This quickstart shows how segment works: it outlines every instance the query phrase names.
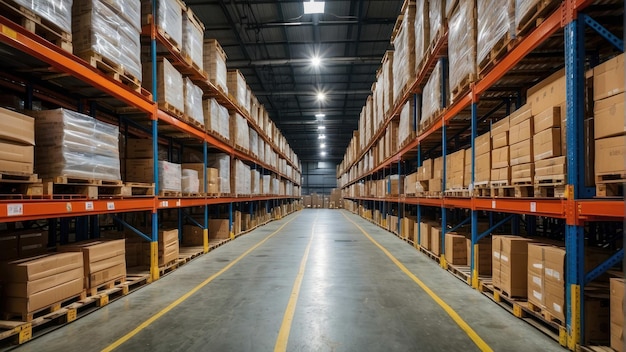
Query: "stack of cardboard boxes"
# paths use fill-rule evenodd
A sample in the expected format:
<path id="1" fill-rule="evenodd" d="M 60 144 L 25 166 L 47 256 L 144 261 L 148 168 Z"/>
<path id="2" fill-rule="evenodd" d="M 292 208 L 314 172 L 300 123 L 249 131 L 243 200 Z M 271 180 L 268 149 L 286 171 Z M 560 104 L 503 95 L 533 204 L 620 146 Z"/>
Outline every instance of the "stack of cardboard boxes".
<path id="1" fill-rule="evenodd" d="M 459 190 L 464 188 L 465 170 L 465 160 L 466 152 L 464 148 L 459 151 L 446 155 L 446 190 Z"/>
<path id="2" fill-rule="evenodd" d="M 625 286 L 623 278 L 612 278 L 610 281 L 610 328 L 611 339 L 610 346 L 618 352 L 622 352 L 624 344 L 624 331 L 623 327 L 624 323 L 624 298 Z"/>
<path id="3" fill-rule="evenodd" d="M 528 247 L 528 302 L 535 306 L 550 313 L 551 316 L 565 323 L 565 249 L 547 244 L 537 243 L 530 243 Z"/>
<path id="4" fill-rule="evenodd" d="M 487 186 L 490 184 L 491 176 L 491 137 L 490 133 L 485 133 L 475 138 L 475 167 L 474 186 Z"/>
<path id="5" fill-rule="evenodd" d="M 527 104 L 518 109 L 509 116 L 509 141 L 510 149 L 511 181 L 512 184 L 532 184 L 534 175 L 533 133 L 534 129 L 531 106 Z"/>
<path id="6" fill-rule="evenodd" d="M 32 174 L 34 169 L 35 122 L 34 118 L 9 110 L 0 108 L 0 172 L 5 172 L 27 174 Z"/>
<path id="7" fill-rule="evenodd" d="M 490 130 L 492 148 L 491 157 L 491 170 L 490 183 L 495 186 L 508 185 L 510 184 L 510 150 L 508 140 L 509 126 L 510 128 L 509 117 L 506 117 L 491 125 L 491 132 Z"/>
<path id="8" fill-rule="evenodd" d="M 522 237 L 509 235 L 492 235 L 492 249 L 493 253 L 492 264 L 492 282 L 494 287 L 498 289 L 511 298 L 513 297 L 526 298 L 528 289 L 527 283 L 528 269 L 528 246 L 530 240 Z"/>

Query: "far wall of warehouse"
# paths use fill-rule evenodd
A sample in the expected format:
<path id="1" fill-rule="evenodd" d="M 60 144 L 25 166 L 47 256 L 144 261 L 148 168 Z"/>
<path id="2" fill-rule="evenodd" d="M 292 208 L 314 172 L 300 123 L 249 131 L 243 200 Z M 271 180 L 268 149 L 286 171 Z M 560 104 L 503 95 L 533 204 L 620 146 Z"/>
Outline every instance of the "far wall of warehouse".
<path id="1" fill-rule="evenodd" d="M 332 189 L 337 187 L 336 170 L 336 164 L 329 162 L 302 162 L 302 195 L 309 195 L 313 193 L 324 194 L 329 195 Z"/>

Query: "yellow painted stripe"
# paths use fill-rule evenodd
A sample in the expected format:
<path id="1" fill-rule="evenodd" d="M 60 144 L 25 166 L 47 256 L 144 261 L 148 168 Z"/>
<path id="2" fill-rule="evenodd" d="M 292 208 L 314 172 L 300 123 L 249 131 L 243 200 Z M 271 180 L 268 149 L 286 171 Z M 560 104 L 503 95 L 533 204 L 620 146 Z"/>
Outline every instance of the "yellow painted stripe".
<path id="1" fill-rule="evenodd" d="M 308 244 L 305 250 L 295 282 L 290 296 L 277 339 L 274 350 L 276 352 L 282 352 L 287 350 L 287 345 L 292 324 L 300 291 L 311 246 L 313 242 L 315 227 L 319 211 L 319 209 L 312 224 L 311 236 Z"/>
<path id="2" fill-rule="evenodd" d="M 112 351 L 117 348 L 137 334 L 161 317 L 186 300 L 198 291 L 231 268 L 236 264 L 279 232 L 288 224 L 299 216 L 298 215 L 285 223 L 275 231 L 258 243 L 243 253 L 233 261 L 198 285 L 157 313 L 150 317 L 130 332 L 102 350 L 104 352 Z"/>
<path id="3" fill-rule="evenodd" d="M 396 258 L 384 247 L 381 245 L 362 228 L 342 212 L 342 215 L 353 224 L 375 245 L 389 257 L 394 264 L 417 284 L 440 306 L 471 339 L 481 351 L 493 351 L 487 344 L 448 304 L 439 297 L 425 284 L 410 271 Z"/>

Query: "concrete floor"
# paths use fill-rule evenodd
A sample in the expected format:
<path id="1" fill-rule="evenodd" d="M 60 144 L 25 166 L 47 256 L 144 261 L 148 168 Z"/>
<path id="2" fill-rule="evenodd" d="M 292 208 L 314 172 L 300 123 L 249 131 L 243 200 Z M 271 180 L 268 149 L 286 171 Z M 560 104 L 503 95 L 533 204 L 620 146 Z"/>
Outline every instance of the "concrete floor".
<path id="1" fill-rule="evenodd" d="M 564 351 L 556 342 L 504 310 L 481 294 L 439 268 L 437 264 L 393 235 L 346 211 L 309 209 L 268 224 L 193 261 L 165 277 L 77 321 L 19 347 L 19 351 L 87 351 L 102 350 L 178 299 L 288 222 L 285 227 L 226 271 L 120 345 L 118 351 L 273 351 L 306 246 L 313 239 L 287 345 L 287 351 L 471 351 L 479 349 L 453 319 L 419 286 L 403 272 L 344 215 L 356 222 L 444 301 L 495 351 Z"/>

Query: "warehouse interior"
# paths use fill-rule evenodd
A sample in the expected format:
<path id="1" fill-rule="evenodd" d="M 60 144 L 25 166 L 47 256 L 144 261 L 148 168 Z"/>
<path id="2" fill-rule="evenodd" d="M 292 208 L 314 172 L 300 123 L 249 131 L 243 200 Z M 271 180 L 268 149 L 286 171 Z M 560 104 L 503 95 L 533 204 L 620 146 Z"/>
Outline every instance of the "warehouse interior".
<path id="1" fill-rule="evenodd" d="M 626 139 L 624 39 L 624 0 L 0 0 L 0 350 L 136 350 L 333 351 L 337 350 L 624 351 L 624 185 L 626 181 Z"/>

